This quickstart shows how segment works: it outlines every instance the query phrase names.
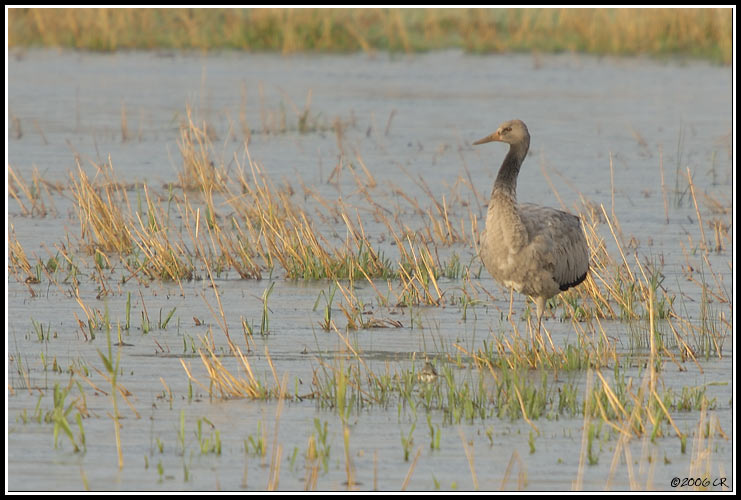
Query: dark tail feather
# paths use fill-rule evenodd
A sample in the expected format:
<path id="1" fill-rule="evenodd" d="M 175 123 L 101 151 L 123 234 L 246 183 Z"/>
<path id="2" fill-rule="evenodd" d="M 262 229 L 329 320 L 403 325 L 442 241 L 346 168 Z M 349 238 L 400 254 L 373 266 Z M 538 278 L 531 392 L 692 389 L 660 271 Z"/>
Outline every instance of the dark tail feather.
<path id="1" fill-rule="evenodd" d="M 586 278 L 588 271 L 583 275 L 573 282 L 565 284 L 560 284 L 559 288 L 561 291 L 565 291 L 570 288 L 578 285 L 583 282 Z"/>

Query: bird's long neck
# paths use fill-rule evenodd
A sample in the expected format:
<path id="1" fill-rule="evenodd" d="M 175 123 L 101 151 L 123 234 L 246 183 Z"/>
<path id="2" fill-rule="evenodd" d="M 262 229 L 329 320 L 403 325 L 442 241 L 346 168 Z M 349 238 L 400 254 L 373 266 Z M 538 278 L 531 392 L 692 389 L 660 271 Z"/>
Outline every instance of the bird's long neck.
<path id="1" fill-rule="evenodd" d="M 517 179 L 521 165 L 527 154 L 529 147 L 529 138 L 520 142 L 512 144 L 499 170 L 492 193 L 492 197 L 498 192 L 506 195 L 511 198 L 513 202 L 516 200 L 516 191 Z"/>

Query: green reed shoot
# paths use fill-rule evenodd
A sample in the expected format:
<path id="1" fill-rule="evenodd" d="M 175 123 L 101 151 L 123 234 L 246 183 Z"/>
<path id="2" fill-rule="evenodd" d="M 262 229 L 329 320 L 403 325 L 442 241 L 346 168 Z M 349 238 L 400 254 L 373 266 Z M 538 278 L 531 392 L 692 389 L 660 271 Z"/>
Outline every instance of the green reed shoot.
<path id="1" fill-rule="evenodd" d="M 162 316 L 162 309 L 160 309 L 160 317 L 158 329 L 166 329 L 169 322 L 173 316 L 177 308 L 173 308 L 168 314 L 163 321 Z"/>
<path id="2" fill-rule="evenodd" d="M 38 341 L 41 342 L 48 342 L 50 338 L 50 330 L 51 326 L 49 322 L 46 328 L 46 333 L 44 330 L 44 325 L 31 318 L 32 325 Z"/>
<path id="3" fill-rule="evenodd" d="M 593 444 L 595 439 L 596 433 L 596 429 L 595 424 L 590 422 L 589 425 L 587 437 L 587 456 L 589 465 L 598 465 L 598 456 L 594 454 L 593 449 Z"/>
<path id="4" fill-rule="evenodd" d="M 535 441 L 535 435 L 532 430 L 531 432 L 530 430 L 528 439 L 529 451 L 530 454 L 534 454 L 536 450 Z"/>
<path id="5" fill-rule="evenodd" d="M 53 395 L 54 405 L 54 409 L 47 415 L 46 420 L 54 423 L 53 433 L 54 443 L 54 448 L 58 447 L 58 437 L 61 430 L 68 438 L 73 447 L 75 452 L 81 451 L 75 439 L 69 421 L 66 419 L 74 407 L 76 401 L 73 401 L 65 407 L 65 401 L 70 391 L 71 387 L 61 388 L 57 382 L 54 387 Z M 81 426 L 81 420 L 77 423 Z"/>
<path id="6" fill-rule="evenodd" d="M 322 423 L 319 418 L 314 418 L 314 427 L 316 431 L 315 435 L 316 451 L 318 457 L 321 461 L 325 472 L 327 472 L 328 468 L 331 446 L 327 440 L 328 438 L 328 422 Z"/>
<path id="7" fill-rule="evenodd" d="M 321 290 L 314 304 L 313 310 L 315 311 L 319 303 L 320 298 L 324 297 L 325 301 L 324 314 L 324 319 L 319 324 L 323 330 L 328 331 L 331 329 L 332 321 L 332 306 L 335 294 L 338 288 L 338 284 L 334 283 L 330 288 L 328 295 L 324 290 Z"/>
<path id="8" fill-rule="evenodd" d="M 401 430 L 401 441 L 403 452 L 403 457 L 405 462 L 408 462 L 411 450 L 414 443 L 412 435 L 416 427 L 416 422 L 412 424 L 412 425 L 408 433 L 404 434 Z"/>
<path id="9" fill-rule="evenodd" d="M 117 382 L 120 361 L 121 349 L 117 349 L 116 357 L 114 362 L 110 332 L 110 328 L 106 328 L 107 346 L 107 355 L 98 349 L 97 351 L 102 361 L 109 381 L 111 385 L 111 398 L 113 406 L 113 413 L 112 417 L 114 424 L 114 431 L 118 460 L 119 469 L 123 468 L 124 464 L 120 436 L 120 428 L 119 415 L 117 401 L 117 395 L 118 391 Z"/>
<path id="10" fill-rule="evenodd" d="M 222 447 L 220 437 L 220 433 L 218 429 L 216 429 L 213 423 L 205 417 L 197 419 L 196 430 L 195 432 L 201 454 L 206 454 L 213 453 L 217 455 L 221 455 Z M 213 432 L 210 436 L 206 436 L 203 431 L 203 424 L 204 422 L 209 425 Z"/>
<path id="11" fill-rule="evenodd" d="M 269 332 L 269 314 L 268 299 L 274 287 L 275 283 L 276 282 L 272 282 L 268 288 L 263 292 L 262 299 L 263 309 L 262 313 L 260 331 L 261 335 L 266 336 Z"/>
<path id="12" fill-rule="evenodd" d="M 441 430 L 439 426 L 433 426 L 429 412 L 426 417 L 427 419 L 428 428 L 430 433 L 430 449 L 435 450 L 439 450 L 440 446 Z"/>
<path id="13" fill-rule="evenodd" d="M 125 309 L 125 324 L 124 329 L 128 331 L 129 329 L 130 331 L 130 323 L 131 303 L 131 291 L 127 292 L 127 299 Z"/>
<path id="14" fill-rule="evenodd" d="M 262 431 L 261 425 L 261 421 L 258 421 L 257 430 L 254 436 L 252 435 L 248 436 L 247 440 L 244 441 L 245 452 L 250 453 L 250 448 L 254 454 L 259 457 L 265 457 L 267 451 L 267 447 L 264 435 Z"/>
<path id="15" fill-rule="evenodd" d="M 177 432 L 177 441 L 181 452 L 183 456 L 185 453 L 185 411 L 181 409 L 179 423 L 179 428 Z"/>

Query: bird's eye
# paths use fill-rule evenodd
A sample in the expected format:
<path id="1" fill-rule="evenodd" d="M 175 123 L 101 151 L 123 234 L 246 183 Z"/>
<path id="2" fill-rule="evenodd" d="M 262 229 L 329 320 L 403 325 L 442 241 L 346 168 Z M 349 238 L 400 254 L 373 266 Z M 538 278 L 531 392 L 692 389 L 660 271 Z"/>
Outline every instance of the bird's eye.
<path id="1" fill-rule="evenodd" d="M 511 127 L 507 127 L 502 130 L 502 133 L 507 133 L 511 131 Z"/>

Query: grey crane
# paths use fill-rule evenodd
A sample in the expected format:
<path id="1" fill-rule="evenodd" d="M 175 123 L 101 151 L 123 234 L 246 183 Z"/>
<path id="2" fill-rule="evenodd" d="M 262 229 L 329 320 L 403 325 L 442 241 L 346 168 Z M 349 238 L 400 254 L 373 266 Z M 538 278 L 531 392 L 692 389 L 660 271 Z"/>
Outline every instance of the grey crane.
<path id="1" fill-rule="evenodd" d="M 516 197 L 517 177 L 530 145 L 530 135 L 524 122 L 516 119 L 501 124 L 495 132 L 473 143 L 477 145 L 494 141 L 505 142 L 511 146 L 498 172 L 488 207 L 485 228 L 481 236 L 480 256 L 486 268 L 497 282 L 520 293 L 530 296 L 537 306 L 538 328 L 539 332 L 546 300 L 569 288 L 576 286 L 585 280 L 589 269 L 589 252 L 579 217 L 559 210 L 528 203 L 518 204 Z"/>

